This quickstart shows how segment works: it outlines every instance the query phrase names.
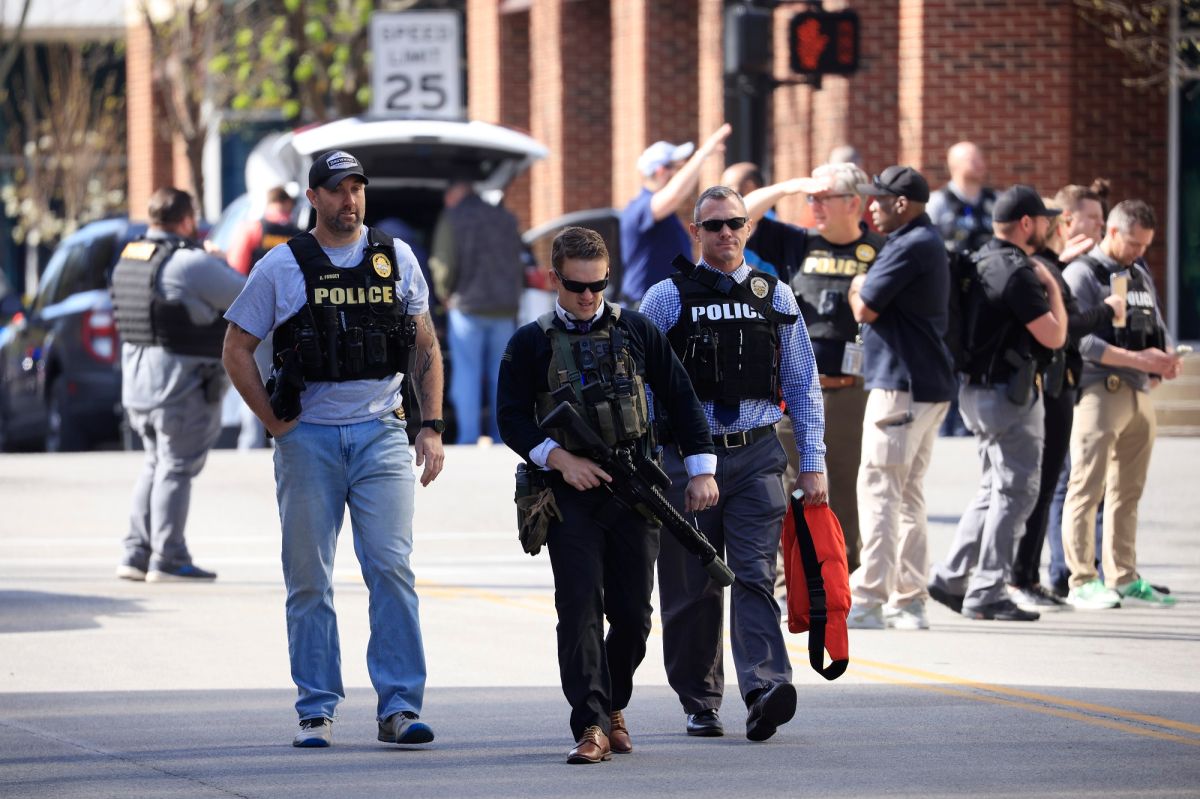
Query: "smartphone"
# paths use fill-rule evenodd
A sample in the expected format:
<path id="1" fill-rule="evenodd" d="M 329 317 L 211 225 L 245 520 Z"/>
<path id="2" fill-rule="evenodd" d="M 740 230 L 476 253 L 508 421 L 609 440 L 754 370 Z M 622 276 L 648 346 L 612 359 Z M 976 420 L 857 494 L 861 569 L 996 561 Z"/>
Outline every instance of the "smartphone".
<path id="1" fill-rule="evenodd" d="M 904 410 L 891 413 L 875 421 L 876 426 L 880 428 L 897 427 L 909 424 L 914 420 L 914 416 L 911 410 Z"/>

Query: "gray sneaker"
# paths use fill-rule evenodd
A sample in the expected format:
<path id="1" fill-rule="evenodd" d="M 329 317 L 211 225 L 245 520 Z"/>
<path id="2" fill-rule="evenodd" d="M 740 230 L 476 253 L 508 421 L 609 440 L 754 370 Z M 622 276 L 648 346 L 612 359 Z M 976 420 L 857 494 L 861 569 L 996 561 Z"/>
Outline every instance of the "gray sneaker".
<path id="1" fill-rule="evenodd" d="M 885 629 L 885 623 L 882 606 L 875 604 L 868 605 L 867 604 L 852 604 L 847 620 L 847 628 L 852 629 Z"/>
<path id="2" fill-rule="evenodd" d="M 321 748 L 330 747 L 332 743 L 332 720 L 322 717 L 300 720 L 300 732 L 293 738 L 293 746 L 304 748 Z"/>
<path id="3" fill-rule="evenodd" d="M 404 745 L 423 744 L 432 742 L 435 736 L 433 731 L 429 725 L 421 721 L 417 713 L 410 711 L 402 711 L 389 716 L 386 720 L 378 722 L 378 732 L 377 739 L 382 742 Z"/>
<path id="4" fill-rule="evenodd" d="M 1008 590 L 1011 601 L 1024 611 L 1039 612 L 1070 610 L 1074 609 L 1067 602 L 1039 584 L 1023 587 L 1009 586 Z"/>
<path id="5" fill-rule="evenodd" d="M 120 579 L 130 581 L 141 582 L 146 580 L 147 574 L 145 570 L 132 565 L 122 564 L 116 568 L 115 576 Z"/>
<path id="6" fill-rule="evenodd" d="M 883 607 L 884 620 L 887 628 L 901 630 L 929 630 L 929 624 L 925 608 L 925 603 L 923 599 L 916 599 L 903 606 L 897 607 L 889 605 Z"/>

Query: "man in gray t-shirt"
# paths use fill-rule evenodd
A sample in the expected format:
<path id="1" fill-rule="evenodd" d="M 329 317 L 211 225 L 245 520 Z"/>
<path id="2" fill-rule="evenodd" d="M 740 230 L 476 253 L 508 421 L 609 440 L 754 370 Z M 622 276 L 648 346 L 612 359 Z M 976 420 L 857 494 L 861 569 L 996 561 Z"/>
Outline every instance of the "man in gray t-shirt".
<path id="1" fill-rule="evenodd" d="M 122 401 L 131 429 L 141 437 L 146 453 L 145 467 L 134 490 L 129 530 L 124 541 L 125 553 L 116 573 L 122 579 L 141 581 L 212 581 L 216 574 L 193 565 L 184 535 L 192 479 L 200 472 L 220 432 L 221 399 L 228 386 L 219 360 L 224 326 L 220 314 L 236 298 L 246 279 L 195 244 L 196 220 L 190 195 L 172 187 L 156 191 L 148 204 L 151 226 L 144 238 L 128 244 L 113 272 L 114 311 L 122 340 Z"/>
<path id="2" fill-rule="evenodd" d="M 229 310 L 224 363 L 235 386 L 275 440 L 276 493 L 282 526 L 282 564 L 287 591 L 286 614 L 292 677 L 297 686 L 300 729 L 292 744 L 299 747 L 330 747 L 335 709 L 344 697 L 332 586 L 332 569 L 338 534 L 348 505 L 356 550 L 370 597 L 370 638 L 366 663 L 377 694 L 378 741 L 407 745 L 429 743 L 435 734 L 420 718 L 426 676 L 414 576 L 410 566 L 414 493 L 413 456 L 401 403 L 401 387 L 412 351 L 416 355 L 411 371 L 424 420 L 414 443 L 416 466 L 424 466 L 421 484 L 426 486 L 442 471 L 442 356 L 428 311 L 428 289 L 409 246 L 364 227 L 366 177 L 356 157 L 337 150 L 318 156 L 310 169 L 307 196 L 316 214 L 316 228 L 272 249 L 255 267 L 243 292 Z M 299 411 L 269 398 L 253 358 L 256 346 L 273 330 L 275 367 L 304 374 Z"/>

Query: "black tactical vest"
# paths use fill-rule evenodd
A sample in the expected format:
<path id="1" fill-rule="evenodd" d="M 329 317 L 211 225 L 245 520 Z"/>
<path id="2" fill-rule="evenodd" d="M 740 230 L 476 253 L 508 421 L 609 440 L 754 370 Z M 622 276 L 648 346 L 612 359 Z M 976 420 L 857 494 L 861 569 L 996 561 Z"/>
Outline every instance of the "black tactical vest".
<path id="1" fill-rule="evenodd" d="M 299 228 L 289 224 L 273 222 L 261 219 L 262 237 L 258 247 L 251 253 L 251 268 L 274 247 L 281 244 L 286 244 L 289 240 L 302 232 Z"/>
<path id="2" fill-rule="evenodd" d="M 298 351 L 305 380 L 325 382 L 389 378 L 398 373 L 410 371 L 410 361 L 415 345 L 416 328 L 414 319 L 407 314 L 407 304 L 396 292 L 398 266 L 392 238 L 370 227 L 363 260 L 353 268 L 336 268 L 311 233 L 303 233 L 287 242 L 305 278 L 307 302 L 301 310 L 278 327 L 274 335 L 274 362 L 279 367 L 290 350 Z"/>
<path id="3" fill-rule="evenodd" d="M 538 318 L 538 326 L 550 337 L 552 353 L 547 376 L 549 391 L 537 395 L 536 405 L 537 417 L 541 420 L 563 401 L 569 402 L 609 447 L 619 447 L 637 442 L 645 436 L 650 427 L 644 381 L 626 343 L 626 334 L 619 323 L 620 307 L 608 305 L 608 320 L 586 333 L 569 331 L 555 324 L 555 312 L 549 312 Z M 581 451 L 585 445 L 564 431 L 555 435 L 566 436 L 560 443 L 568 450 Z"/>
<path id="4" fill-rule="evenodd" d="M 849 286 L 854 277 L 867 271 L 886 240 L 877 233 L 866 233 L 853 243 L 837 246 L 826 240 L 814 229 L 807 232 L 805 257 L 790 282 L 811 339 L 818 340 L 855 341 L 858 328 L 848 301 Z"/>
<path id="5" fill-rule="evenodd" d="M 1133 351 L 1138 351 L 1154 347 L 1163 348 L 1165 344 L 1165 335 L 1158 321 L 1152 288 L 1144 269 L 1131 267 L 1124 271 L 1128 276 L 1126 299 L 1126 326 L 1120 329 L 1109 323 L 1098 334 L 1109 343 Z M 1100 261 L 1085 255 L 1078 258 L 1089 267 L 1102 286 L 1109 287 L 1113 273 Z"/>
<path id="6" fill-rule="evenodd" d="M 990 298 L 985 289 L 985 283 L 996 286 L 1004 286 L 1016 271 L 1030 266 L 1030 258 L 1016 247 L 1008 246 L 995 239 L 971 257 L 974 273 L 970 278 L 963 301 L 963 341 L 965 353 L 965 366 L 963 370 L 972 380 L 989 384 L 1006 382 L 1023 361 L 1034 359 L 1044 364 L 1051 357 L 1051 352 L 1039 344 L 1024 324 L 1020 324 L 1010 310 L 1001 301 Z M 989 315 L 982 312 L 986 305 L 993 310 Z M 988 273 L 989 281 L 980 277 L 984 272 Z"/>
<path id="7" fill-rule="evenodd" d="M 992 213 L 996 198 L 996 192 L 989 188 L 982 189 L 978 202 L 972 206 L 963 202 L 958 195 L 947 187 L 939 190 L 946 199 L 939 217 L 931 220 L 945 243 L 947 250 L 960 253 L 968 253 L 977 251 L 993 237 Z"/>
<path id="8" fill-rule="evenodd" d="M 680 318 L 667 333 L 668 340 L 685 367 L 699 399 L 729 404 L 751 399 L 780 400 L 778 325 L 796 322 L 798 317 L 776 311 L 772 304 L 777 278 L 754 269 L 741 285 L 728 276 L 701 266 L 695 266 L 680 258 L 674 263 L 681 272 L 670 276 L 679 291 L 681 303 Z"/>
<path id="9" fill-rule="evenodd" d="M 112 273 L 112 293 L 115 321 L 122 341 L 141 346 L 160 346 L 172 354 L 217 358 L 221 358 L 226 322 L 219 316 L 207 325 L 197 325 L 192 321 L 185 305 L 178 301 L 166 301 L 158 289 L 159 273 L 166 261 L 178 250 L 199 248 L 185 240 L 174 237 L 170 239 L 138 239 L 126 245 Z"/>

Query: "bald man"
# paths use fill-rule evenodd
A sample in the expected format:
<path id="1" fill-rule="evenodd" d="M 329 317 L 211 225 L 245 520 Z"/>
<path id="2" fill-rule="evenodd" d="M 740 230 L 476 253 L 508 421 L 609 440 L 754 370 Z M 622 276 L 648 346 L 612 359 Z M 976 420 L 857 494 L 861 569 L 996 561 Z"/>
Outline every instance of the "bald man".
<path id="1" fill-rule="evenodd" d="M 926 211 L 943 240 L 953 265 L 957 256 L 964 257 L 978 250 L 993 237 L 992 211 L 997 196 L 994 190 L 984 185 L 987 172 L 986 162 L 980 148 L 971 141 L 960 141 L 948 149 L 947 165 L 951 180 L 947 185 L 931 194 Z M 959 414 L 956 396 L 938 432 L 943 436 L 966 436 L 971 435 Z"/>

